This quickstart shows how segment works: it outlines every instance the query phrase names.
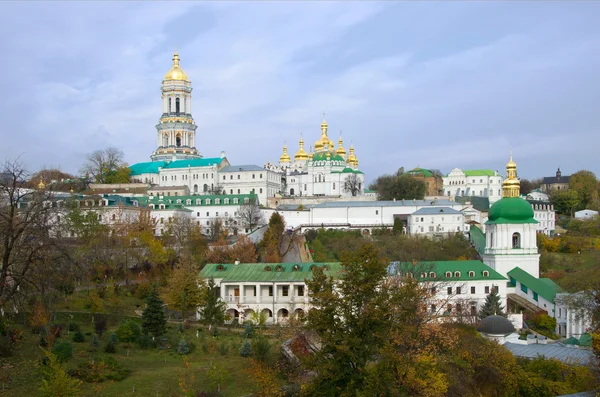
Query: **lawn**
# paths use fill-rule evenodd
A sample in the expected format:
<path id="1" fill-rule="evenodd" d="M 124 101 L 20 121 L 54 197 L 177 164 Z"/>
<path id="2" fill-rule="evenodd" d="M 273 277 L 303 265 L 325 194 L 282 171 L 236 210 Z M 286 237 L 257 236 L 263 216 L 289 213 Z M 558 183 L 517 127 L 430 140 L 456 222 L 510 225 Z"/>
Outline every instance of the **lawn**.
<path id="1" fill-rule="evenodd" d="M 123 381 L 107 381 L 95 384 L 83 382 L 81 396 L 177 396 L 186 395 L 182 390 L 181 383 L 191 385 L 191 390 L 210 391 L 209 379 L 205 370 L 212 365 L 226 369 L 229 378 L 220 386 L 223 396 L 242 396 L 251 393 L 251 379 L 245 371 L 249 365 L 249 359 L 240 356 L 239 351 L 244 340 L 239 329 L 220 329 L 218 337 L 213 337 L 211 332 L 204 328 L 189 327 L 182 335 L 177 324 L 168 324 L 168 338 L 170 342 L 167 351 L 156 348 L 142 349 L 132 344 L 129 357 L 124 343 L 119 343 L 117 353 L 111 354 L 104 352 L 104 348 L 120 320 L 113 315 L 109 319 L 109 328 L 100 340 L 100 346 L 95 355 L 96 364 L 106 357 L 114 357 L 122 367 L 132 371 Z M 8 389 L 0 391 L 0 395 L 21 396 L 39 396 L 40 376 L 37 362 L 44 356 L 39 344 L 40 336 L 32 334 L 31 330 L 27 327 L 22 347 L 15 350 L 12 357 L 0 358 L 0 379 L 8 380 Z M 89 362 L 91 355 L 89 351 L 92 332 L 91 314 L 85 313 L 57 313 L 56 323 L 66 324 L 68 320 L 79 323 L 86 342 L 73 343 L 74 351 L 73 356 L 64 366 L 68 369 L 74 369 L 81 363 Z M 177 343 L 182 337 L 196 346 L 187 356 L 187 369 L 183 357 L 176 352 Z M 279 342 L 276 338 L 270 338 L 271 346 L 271 361 L 276 359 Z M 71 339 L 73 332 L 69 337 L 65 329 L 60 339 Z"/>

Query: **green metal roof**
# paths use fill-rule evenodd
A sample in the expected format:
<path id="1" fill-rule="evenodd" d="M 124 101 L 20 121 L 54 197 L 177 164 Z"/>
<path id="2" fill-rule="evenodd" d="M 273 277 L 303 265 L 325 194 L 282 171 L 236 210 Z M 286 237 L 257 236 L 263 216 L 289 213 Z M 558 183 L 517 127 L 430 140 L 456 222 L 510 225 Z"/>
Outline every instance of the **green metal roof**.
<path id="1" fill-rule="evenodd" d="M 505 197 L 494 203 L 489 211 L 488 220 L 485 224 L 515 224 L 538 223 L 534 218 L 534 212 L 531 204 L 519 197 Z"/>
<path id="2" fill-rule="evenodd" d="M 466 176 L 494 176 L 494 171 L 490 170 L 482 169 L 484 170 L 465 170 L 463 171 Z"/>
<path id="3" fill-rule="evenodd" d="M 433 177 L 433 173 L 429 170 L 420 168 L 415 168 L 405 173 L 412 175 L 422 175 L 425 177 Z"/>
<path id="4" fill-rule="evenodd" d="M 200 273 L 200 276 L 204 278 L 215 278 L 222 279 L 222 282 L 304 282 L 305 279 L 312 279 L 312 266 L 323 267 L 329 269 L 324 272 L 336 278 L 341 272 L 341 267 L 340 263 L 247 263 L 245 264 L 207 264 Z"/>
<path id="5" fill-rule="evenodd" d="M 471 225 L 470 230 L 470 238 L 475 248 L 479 254 L 483 254 L 486 246 L 486 237 L 480 228 L 475 225 Z"/>
<path id="6" fill-rule="evenodd" d="M 392 262 L 388 268 L 389 274 L 398 274 L 398 272 L 407 273 L 414 273 L 411 275 L 420 281 L 458 281 L 481 280 L 508 280 L 490 267 L 478 260 L 458 260 L 456 261 L 420 261 L 415 264 L 408 262 Z M 488 277 L 484 276 L 484 271 L 488 271 Z M 451 273 L 450 277 L 445 276 L 447 272 Z M 431 272 L 435 273 L 435 277 L 431 277 Z M 426 277 L 422 277 L 422 273 L 426 273 Z M 471 276 L 469 272 L 475 272 Z M 459 272 L 458 276 L 455 272 Z"/>
<path id="7" fill-rule="evenodd" d="M 220 164 L 223 158 L 220 157 L 216 158 L 211 158 L 193 159 L 179 160 L 167 163 L 163 168 L 168 169 L 184 168 L 193 167 L 204 167 L 209 166 L 216 165 Z"/>
<path id="8" fill-rule="evenodd" d="M 345 162 L 345 159 L 336 153 L 334 152 L 320 152 L 313 154 L 312 162 L 313 161 L 327 161 L 327 153 L 329 153 L 330 157 L 329 160 L 334 161 L 338 161 Z"/>
<path id="9" fill-rule="evenodd" d="M 559 286 L 550 279 L 544 278 L 536 278 L 530 274 L 518 267 L 516 267 L 508 272 L 508 276 L 521 283 L 547 300 L 553 303 L 557 293 L 562 291 Z"/>
<path id="10" fill-rule="evenodd" d="M 164 161 L 158 161 L 154 162 L 145 162 L 134 164 L 129 167 L 131 171 L 131 176 L 141 175 L 142 174 L 151 173 L 158 174 L 159 167 L 164 167 L 165 163 Z"/>
<path id="11" fill-rule="evenodd" d="M 200 195 L 178 196 L 153 196 L 135 197 L 139 202 L 145 205 L 150 204 L 177 204 L 187 206 L 206 206 L 239 205 L 244 203 L 244 199 L 247 198 L 251 201 L 257 202 L 258 198 L 257 194 L 235 194 L 233 195 Z M 191 204 L 186 204 L 187 199 L 191 200 Z M 238 200 L 237 205 L 233 200 L 237 198 Z M 216 199 L 219 199 L 219 204 L 215 203 Z M 195 203 L 199 198 L 200 204 Z M 225 204 L 225 199 L 229 200 L 227 204 Z M 210 204 L 206 202 L 210 199 Z M 181 203 L 177 203 L 179 199 Z"/>

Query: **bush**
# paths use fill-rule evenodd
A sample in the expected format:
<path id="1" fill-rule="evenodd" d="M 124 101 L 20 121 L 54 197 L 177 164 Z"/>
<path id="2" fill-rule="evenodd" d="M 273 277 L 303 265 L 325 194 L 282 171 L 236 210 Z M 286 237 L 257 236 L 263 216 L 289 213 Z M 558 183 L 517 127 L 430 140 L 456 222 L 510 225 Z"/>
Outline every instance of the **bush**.
<path id="1" fill-rule="evenodd" d="M 117 352 L 117 348 L 116 344 L 109 341 L 105 347 L 104 350 L 106 353 L 113 353 L 113 354 Z"/>
<path id="2" fill-rule="evenodd" d="M 73 322 L 68 324 L 68 328 L 70 332 L 79 332 L 80 330 L 80 325 L 77 323 L 76 323 Z"/>
<path id="3" fill-rule="evenodd" d="M 534 325 L 536 328 L 545 330 L 549 331 L 553 333 L 556 328 L 556 319 L 546 314 L 541 314 L 536 316 L 535 316 L 533 320 Z"/>
<path id="4" fill-rule="evenodd" d="M 247 322 L 244 326 L 244 330 L 242 334 L 243 337 L 247 338 L 251 338 L 254 336 L 254 332 L 255 332 L 254 326 L 251 322 Z"/>
<path id="5" fill-rule="evenodd" d="M 62 340 L 55 343 L 54 347 L 52 348 L 52 352 L 57 358 L 61 362 L 67 362 L 72 357 L 73 353 L 73 347 L 71 342 L 67 340 Z"/>
<path id="6" fill-rule="evenodd" d="M 251 346 L 253 354 L 256 359 L 260 361 L 267 362 L 269 358 L 269 355 L 271 347 L 270 343 L 266 337 L 259 337 L 254 339 Z"/>
<path id="7" fill-rule="evenodd" d="M 146 300 L 146 299 L 150 294 L 152 292 L 153 288 L 151 283 L 146 281 L 137 285 L 137 287 L 135 291 L 135 297 L 141 300 Z"/>
<path id="8" fill-rule="evenodd" d="M 222 342 L 219 346 L 219 353 L 224 356 L 226 356 L 228 353 L 229 349 L 228 345 L 225 344 L 225 342 Z"/>
<path id="9" fill-rule="evenodd" d="M 60 338 L 62 334 L 63 326 L 62 324 L 55 324 L 50 326 L 50 334 L 55 336 L 56 338 Z"/>
<path id="10" fill-rule="evenodd" d="M 144 349 L 155 348 L 156 344 L 154 340 L 153 340 L 151 336 L 142 334 L 138 337 L 136 342 L 139 348 Z"/>
<path id="11" fill-rule="evenodd" d="M 93 364 L 90 362 L 82 363 L 75 369 L 69 370 L 68 374 L 73 377 L 77 378 L 89 383 L 99 383 L 107 380 L 114 381 L 123 381 L 131 372 L 130 370 L 122 367 L 114 357 L 107 357 L 97 364 Z"/>
<path id="12" fill-rule="evenodd" d="M 189 353 L 190 351 L 190 349 L 188 343 L 183 339 L 181 339 L 178 344 L 177 349 L 177 353 L 181 355 L 185 355 Z"/>
<path id="13" fill-rule="evenodd" d="M 244 357 L 248 357 L 252 355 L 252 352 L 250 342 L 249 344 L 248 340 L 245 340 L 241 347 L 239 352 L 240 356 Z"/>
<path id="14" fill-rule="evenodd" d="M 94 317 L 94 327 L 96 334 L 100 337 L 102 337 L 102 334 L 106 331 L 108 323 L 107 318 L 105 315 L 99 314 Z"/>
<path id="15" fill-rule="evenodd" d="M 82 332 L 78 330 L 78 331 L 75 332 L 72 337 L 72 341 L 78 343 L 83 343 L 85 340 L 85 338 Z"/>

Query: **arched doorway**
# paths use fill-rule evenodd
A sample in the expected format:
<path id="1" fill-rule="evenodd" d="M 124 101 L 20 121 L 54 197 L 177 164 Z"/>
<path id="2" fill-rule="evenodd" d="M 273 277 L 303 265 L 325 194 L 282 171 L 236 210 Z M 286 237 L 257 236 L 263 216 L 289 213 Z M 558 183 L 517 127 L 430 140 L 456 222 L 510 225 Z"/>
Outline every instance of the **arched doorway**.
<path id="1" fill-rule="evenodd" d="M 281 321 L 287 321 L 287 319 L 289 316 L 289 312 L 287 309 L 283 308 L 279 310 L 277 314 L 278 322 Z"/>
<path id="2" fill-rule="evenodd" d="M 229 309 L 228 311 L 227 309 L 226 315 L 233 321 L 237 320 L 239 322 L 240 313 L 235 309 Z"/>
<path id="3" fill-rule="evenodd" d="M 290 195 L 292 195 L 293 197 L 294 193 L 294 188 L 291 188 L 290 191 Z"/>
<path id="4" fill-rule="evenodd" d="M 303 309 L 299 308 L 294 311 L 295 318 L 296 317 L 298 319 L 303 319 L 305 315 L 305 313 Z"/>

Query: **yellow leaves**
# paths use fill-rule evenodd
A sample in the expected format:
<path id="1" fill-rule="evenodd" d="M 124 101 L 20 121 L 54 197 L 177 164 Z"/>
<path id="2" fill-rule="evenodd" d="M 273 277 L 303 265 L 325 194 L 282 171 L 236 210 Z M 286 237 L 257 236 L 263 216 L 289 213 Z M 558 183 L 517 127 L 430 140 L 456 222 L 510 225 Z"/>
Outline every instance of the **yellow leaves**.
<path id="1" fill-rule="evenodd" d="M 444 396 L 448 389 L 448 381 L 446 375 L 437 369 L 437 362 L 435 356 L 427 354 L 423 354 L 416 359 L 411 367 L 407 369 L 404 385 L 410 391 L 410 395 L 415 395 L 429 397 Z"/>
<path id="2" fill-rule="evenodd" d="M 284 397 L 277 379 L 277 374 L 274 369 L 259 361 L 258 360 L 250 359 L 250 367 L 247 372 L 254 384 L 254 396 L 259 397 Z"/>

